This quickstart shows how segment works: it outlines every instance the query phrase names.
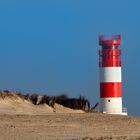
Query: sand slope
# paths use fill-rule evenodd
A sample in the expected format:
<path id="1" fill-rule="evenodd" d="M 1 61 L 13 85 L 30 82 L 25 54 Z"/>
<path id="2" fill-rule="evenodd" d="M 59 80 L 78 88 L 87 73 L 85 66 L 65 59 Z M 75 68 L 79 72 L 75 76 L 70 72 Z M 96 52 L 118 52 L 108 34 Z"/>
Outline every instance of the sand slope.
<path id="1" fill-rule="evenodd" d="M 55 110 L 51 107 L 46 104 L 40 105 L 35 105 L 30 102 L 31 101 L 25 100 L 23 99 L 18 96 L 19 95 L 14 94 L 10 94 L 10 96 L 0 97 L 0 114 L 11 114 L 9 115 L 18 114 L 22 114 L 26 115 L 24 114 L 31 115 L 44 115 L 50 113 L 84 113 L 84 111 L 80 110 L 75 110 L 68 108 L 65 107 L 61 105 L 57 104 L 55 104 Z"/>

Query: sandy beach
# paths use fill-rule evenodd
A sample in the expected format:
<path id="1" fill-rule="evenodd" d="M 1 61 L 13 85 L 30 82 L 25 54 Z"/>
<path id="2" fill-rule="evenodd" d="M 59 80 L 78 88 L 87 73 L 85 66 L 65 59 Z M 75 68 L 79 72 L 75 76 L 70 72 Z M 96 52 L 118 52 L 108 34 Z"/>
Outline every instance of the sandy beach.
<path id="1" fill-rule="evenodd" d="M 109 139 L 140 139 L 140 118 L 136 117 L 116 116 L 102 114 L 94 113 L 53 113 L 47 114 L 49 115 L 0 115 L 0 139 L 3 140 L 57 140 L 80 140 Z"/>

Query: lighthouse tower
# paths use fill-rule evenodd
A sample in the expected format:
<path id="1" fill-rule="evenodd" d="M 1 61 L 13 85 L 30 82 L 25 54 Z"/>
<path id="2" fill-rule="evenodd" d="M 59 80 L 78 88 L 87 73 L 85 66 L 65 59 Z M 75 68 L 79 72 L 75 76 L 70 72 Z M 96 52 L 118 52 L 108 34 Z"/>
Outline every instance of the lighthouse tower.
<path id="1" fill-rule="evenodd" d="M 119 51 L 119 47 L 121 40 L 121 39 L 120 35 L 110 36 L 99 35 L 99 44 L 101 47 L 101 49 L 99 51 L 99 59 L 100 77 L 100 112 L 105 113 L 112 114 L 116 114 L 127 115 L 126 109 L 125 111 L 123 111 L 122 106 L 122 85 L 121 70 L 121 66 L 122 64 L 121 59 L 121 55 L 122 53 L 120 49 Z"/>

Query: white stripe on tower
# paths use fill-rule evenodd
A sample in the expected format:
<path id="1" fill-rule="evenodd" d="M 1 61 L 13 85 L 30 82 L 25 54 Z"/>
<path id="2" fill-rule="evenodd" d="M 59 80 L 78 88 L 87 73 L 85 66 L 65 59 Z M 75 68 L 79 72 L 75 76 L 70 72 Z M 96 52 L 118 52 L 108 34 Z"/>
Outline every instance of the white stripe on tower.
<path id="1" fill-rule="evenodd" d="M 120 97 L 116 97 L 114 98 L 101 98 L 100 101 L 100 105 L 101 103 L 100 107 L 100 111 L 104 113 L 115 114 L 121 114 L 122 112 L 122 98 Z"/>
<path id="2" fill-rule="evenodd" d="M 121 67 L 100 67 L 100 80 L 101 84 L 103 82 L 122 82 L 121 77 Z"/>

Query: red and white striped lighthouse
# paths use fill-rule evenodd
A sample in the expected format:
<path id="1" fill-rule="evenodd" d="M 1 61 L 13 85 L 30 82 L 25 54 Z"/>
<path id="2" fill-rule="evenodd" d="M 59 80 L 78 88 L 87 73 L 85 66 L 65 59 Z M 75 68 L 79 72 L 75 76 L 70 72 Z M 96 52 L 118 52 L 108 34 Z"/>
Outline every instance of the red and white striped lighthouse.
<path id="1" fill-rule="evenodd" d="M 99 58 L 100 76 L 100 112 L 111 114 L 124 114 L 122 110 L 122 86 L 121 69 L 121 64 L 122 66 L 121 58 L 122 51 L 118 48 L 120 44 L 121 40 L 121 39 L 120 35 L 110 36 L 99 35 L 99 45 L 101 46 L 101 50 L 99 50 Z"/>

